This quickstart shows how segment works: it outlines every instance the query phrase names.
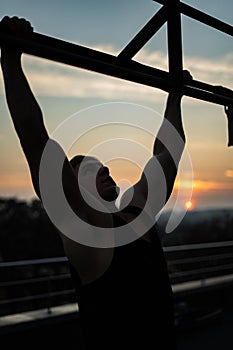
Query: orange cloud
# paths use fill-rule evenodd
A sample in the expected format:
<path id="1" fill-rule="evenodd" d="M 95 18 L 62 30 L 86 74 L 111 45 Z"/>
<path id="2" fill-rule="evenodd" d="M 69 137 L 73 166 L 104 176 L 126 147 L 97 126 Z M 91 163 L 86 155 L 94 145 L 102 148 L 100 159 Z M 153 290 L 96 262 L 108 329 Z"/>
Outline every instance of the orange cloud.
<path id="1" fill-rule="evenodd" d="M 29 175 L 26 173 L 1 173 L 0 176 L 0 190 L 1 188 L 12 187 L 17 188 L 26 187 L 30 187 L 31 185 L 31 181 Z"/>
<path id="2" fill-rule="evenodd" d="M 231 169 L 227 169 L 229 170 L 226 170 L 224 174 L 225 174 L 226 178 L 227 177 L 233 178 L 233 170 Z"/>
<path id="3" fill-rule="evenodd" d="M 175 184 L 175 188 L 178 189 L 183 190 L 192 189 L 197 191 L 201 191 L 220 190 L 233 190 L 233 182 L 215 181 L 193 180 L 195 181 L 191 182 L 193 181 L 176 181 Z"/>

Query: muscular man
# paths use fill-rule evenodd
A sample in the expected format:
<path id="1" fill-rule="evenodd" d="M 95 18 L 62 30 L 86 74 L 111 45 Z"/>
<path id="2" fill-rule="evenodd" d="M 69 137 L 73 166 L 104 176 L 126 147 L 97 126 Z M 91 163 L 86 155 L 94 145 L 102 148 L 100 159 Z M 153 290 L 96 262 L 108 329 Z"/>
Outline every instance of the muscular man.
<path id="1" fill-rule="evenodd" d="M 118 195 L 117 187 L 108 170 L 99 160 L 93 157 L 76 156 L 69 162 L 60 145 L 50 138 L 45 127 L 41 110 L 31 90 L 21 66 L 21 52 L 6 46 L 1 48 L 1 61 L 7 101 L 12 120 L 30 169 L 32 182 L 37 196 L 43 201 L 39 184 L 40 161 L 46 145 L 50 143 L 51 161 L 59 155 L 65 158 L 62 173 L 63 189 L 70 206 L 83 222 L 88 222 L 93 228 L 92 234 L 95 235 L 95 227 L 101 227 L 106 230 L 131 224 L 143 210 L 149 197 L 149 210 L 142 216 L 138 230 L 148 228 L 141 236 L 139 231 L 130 243 L 109 247 L 93 247 L 79 243 L 68 236 L 64 230 L 60 234 L 70 264 L 71 274 L 75 284 L 81 320 L 87 349 L 159 349 L 163 348 L 172 349 L 176 348 L 173 308 L 173 297 L 165 259 L 153 220 L 171 195 L 177 172 L 177 168 L 185 145 L 185 138 L 181 116 L 181 94 L 177 92 L 168 94 L 164 119 L 154 143 L 153 155 L 146 165 L 139 181 L 123 196 L 120 210 L 113 212 L 111 208 Z M 30 36 L 33 30 L 29 22 L 23 19 L 4 17 L 1 23 L 2 28 L 12 33 Z M 108 211 L 99 211 L 91 207 L 84 199 L 81 192 L 81 187 L 93 198 L 107 207 Z M 176 131 L 179 140 L 173 140 L 169 125 Z M 59 212 L 60 220 L 70 226 L 64 213 Z M 186 70 L 183 75 L 186 82 L 193 78 Z M 175 151 L 175 160 L 169 152 L 174 145 Z M 132 197 L 126 206 L 127 196 L 133 193 Z M 85 231 L 85 224 L 79 229 Z M 153 190 L 152 196 L 147 192 Z M 165 176 L 161 177 L 161 171 Z M 152 187 L 147 185 L 152 183 Z"/>

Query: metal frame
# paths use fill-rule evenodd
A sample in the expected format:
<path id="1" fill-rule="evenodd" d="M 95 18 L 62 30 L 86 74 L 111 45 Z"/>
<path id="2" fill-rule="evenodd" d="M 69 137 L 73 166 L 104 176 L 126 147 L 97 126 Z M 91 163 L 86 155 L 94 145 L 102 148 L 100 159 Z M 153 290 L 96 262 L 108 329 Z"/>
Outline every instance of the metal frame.
<path id="1" fill-rule="evenodd" d="M 8 32 L 0 31 L 0 46 L 9 45 L 20 48 L 24 53 L 89 70 L 145 85 L 161 89 L 168 92 L 173 90 L 182 89 L 184 95 L 201 100 L 222 105 L 233 105 L 233 99 L 222 93 L 218 94 L 218 86 L 208 84 L 194 79 L 189 86 L 183 85 L 181 72 L 183 68 L 182 57 L 181 22 L 181 13 L 229 35 L 233 36 L 233 26 L 229 25 L 215 18 L 177 0 L 153 0 L 163 5 L 160 9 L 122 51 L 118 56 L 115 56 L 102 52 L 37 33 L 33 33 L 27 36 L 13 35 Z M 168 44 L 168 54 L 169 72 L 144 65 L 133 60 L 132 59 L 148 41 L 160 28 L 160 27 L 167 22 Z"/>

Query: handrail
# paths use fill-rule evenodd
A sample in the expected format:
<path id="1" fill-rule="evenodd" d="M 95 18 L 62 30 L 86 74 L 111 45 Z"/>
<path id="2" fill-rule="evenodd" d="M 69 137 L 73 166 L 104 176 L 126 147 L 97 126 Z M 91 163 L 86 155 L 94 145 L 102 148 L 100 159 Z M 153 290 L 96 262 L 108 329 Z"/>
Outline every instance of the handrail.
<path id="1" fill-rule="evenodd" d="M 182 245 L 168 246 L 163 247 L 164 252 L 172 252 L 186 250 L 184 251 L 195 250 L 213 248 L 218 248 L 229 247 L 233 246 L 233 241 L 221 241 L 219 242 L 210 242 L 198 243 L 188 244 Z"/>
<path id="2" fill-rule="evenodd" d="M 43 308 L 50 310 L 52 307 L 77 302 L 75 290 L 69 270 L 68 259 L 64 256 L 50 258 L 5 262 L 0 262 L 0 271 L 3 272 L 6 268 L 6 279 L 0 282 L 0 289 L 7 297 L 0 299 L 1 311 L 1 316 L 15 313 L 35 310 Z M 233 282 L 233 254 L 232 249 L 233 241 L 224 241 L 222 242 L 215 242 L 163 247 L 168 264 L 169 275 L 174 293 L 174 297 L 180 299 L 184 293 L 192 295 L 198 286 L 198 290 L 203 293 L 222 288 L 232 288 Z M 15 275 L 17 280 L 7 280 L 9 271 L 13 271 L 16 269 Z M 41 274 L 40 264 L 43 269 L 43 274 Z M 2 272 L 1 277 L 5 276 Z M 21 271 L 21 275 L 17 272 Z"/>
<path id="3" fill-rule="evenodd" d="M 61 257 L 44 258 L 38 259 L 32 259 L 13 261 L 1 261 L 0 264 L 0 268 L 3 267 L 12 267 L 21 266 L 41 264 L 51 263 L 56 262 L 54 263 L 61 262 L 66 262 L 68 261 L 67 257 L 63 256 Z"/>
<path id="4" fill-rule="evenodd" d="M 218 248 L 229 247 L 233 246 L 233 241 L 221 241 L 219 242 L 213 242 L 197 243 L 181 245 L 163 246 L 163 250 L 165 253 L 172 252 L 182 251 L 197 250 L 211 248 Z M 68 262 L 68 258 L 65 256 L 60 256 L 58 257 L 43 258 L 35 259 L 20 260 L 12 261 L 0 261 L 0 268 L 3 267 L 12 267 L 21 266 L 42 264 L 53 263 L 64 262 L 64 263 Z"/>
<path id="5" fill-rule="evenodd" d="M 195 270 L 197 273 L 204 273 L 206 268 L 210 271 L 219 271 L 220 273 L 229 268 L 233 270 L 233 252 L 230 250 L 233 245 L 233 241 L 225 241 L 219 242 L 200 243 L 187 245 L 162 247 L 163 249 L 169 265 L 173 267 L 170 274 L 181 274 L 185 272 L 185 275 L 191 275 Z M 34 276 L 12 281 L 0 281 L 0 287 L 10 287 L 18 285 L 28 285 L 31 283 L 35 283 L 50 282 L 63 279 L 70 279 L 70 275 L 68 261 L 67 257 L 61 256 L 62 257 L 57 257 L 37 259 L 5 262 L 0 262 L 0 269 L 10 268 L 10 269 L 34 266 L 44 265 L 49 268 L 47 274 Z M 57 274 L 53 272 L 49 266 L 53 264 L 59 264 L 67 267 L 67 271 Z M 209 262 L 212 264 L 208 267 L 203 266 L 203 262 Z M 182 271 L 177 271 L 176 266 L 182 267 Z M 191 268 L 185 268 L 191 263 Z M 216 253 L 216 248 L 219 251 Z M 182 255 L 181 253 L 187 253 Z"/>

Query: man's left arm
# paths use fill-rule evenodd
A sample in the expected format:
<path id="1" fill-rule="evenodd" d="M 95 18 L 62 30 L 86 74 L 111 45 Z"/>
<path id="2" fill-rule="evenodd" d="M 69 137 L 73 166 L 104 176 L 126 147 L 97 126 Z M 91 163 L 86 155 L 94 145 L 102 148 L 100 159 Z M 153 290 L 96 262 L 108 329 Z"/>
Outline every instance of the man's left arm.
<path id="1" fill-rule="evenodd" d="M 140 206 L 142 208 L 147 203 L 154 216 L 157 214 L 167 202 L 172 192 L 177 173 L 178 166 L 184 149 L 186 140 L 182 121 L 181 106 L 182 94 L 173 92 L 168 95 L 163 121 L 154 142 L 153 149 L 153 155 L 147 163 L 140 179 L 133 187 L 134 193 L 130 205 Z M 192 77 L 188 71 L 183 71 L 184 83 L 187 83 L 192 80 Z M 122 203 L 124 206 L 124 197 Z M 126 194 L 125 199 L 127 199 L 127 192 Z"/>

